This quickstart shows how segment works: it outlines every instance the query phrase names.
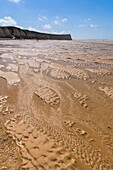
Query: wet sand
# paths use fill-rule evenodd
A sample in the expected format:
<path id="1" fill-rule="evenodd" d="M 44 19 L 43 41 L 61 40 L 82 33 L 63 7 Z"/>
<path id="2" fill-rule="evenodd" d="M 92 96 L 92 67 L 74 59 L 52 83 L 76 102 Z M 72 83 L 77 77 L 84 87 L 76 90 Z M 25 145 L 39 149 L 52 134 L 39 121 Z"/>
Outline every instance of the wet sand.
<path id="1" fill-rule="evenodd" d="M 113 170 L 113 41 L 47 41 L 25 40 L 0 40 L 0 170 Z"/>

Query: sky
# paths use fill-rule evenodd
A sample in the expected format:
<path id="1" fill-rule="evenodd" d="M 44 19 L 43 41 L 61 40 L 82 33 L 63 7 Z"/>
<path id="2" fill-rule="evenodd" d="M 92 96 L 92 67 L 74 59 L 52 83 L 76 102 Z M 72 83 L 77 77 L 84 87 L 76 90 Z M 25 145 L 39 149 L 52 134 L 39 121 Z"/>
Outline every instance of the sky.
<path id="1" fill-rule="evenodd" d="M 0 0 L 0 26 L 16 26 L 21 28 L 26 29 L 42 32 L 53 33 L 57 33 L 62 34 L 69 33 L 71 34 L 73 39 L 113 39 L 113 0 Z"/>

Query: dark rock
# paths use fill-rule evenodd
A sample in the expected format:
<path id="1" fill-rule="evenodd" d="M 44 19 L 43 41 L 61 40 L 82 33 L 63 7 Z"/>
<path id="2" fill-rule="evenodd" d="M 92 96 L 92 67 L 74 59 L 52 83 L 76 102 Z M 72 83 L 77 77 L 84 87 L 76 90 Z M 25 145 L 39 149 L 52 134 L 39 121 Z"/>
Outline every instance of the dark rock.
<path id="1" fill-rule="evenodd" d="M 5 27 L 0 27 L 0 38 L 13 39 L 33 39 L 42 40 L 40 39 L 47 40 L 51 40 L 49 39 L 54 40 L 72 40 L 71 35 L 69 34 L 51 34 L 41 33 L 39 32 L 26 30 L 11 26 L 7 26 Z"/>
<path id="2" fill-rule="evenodd" d="M 13 37 L 11 33 L 10 34 L 10 30 L 6 27 L 1 27 L 2 31 L 3 30 L 5 37 L 6 38 L 12 38 Z"/>
<path id="3" fill-rule="evenodd" d="M 5 35 L 3 30 L 0 26 L 0 36 L 1 38 L 5 38 Z"/>

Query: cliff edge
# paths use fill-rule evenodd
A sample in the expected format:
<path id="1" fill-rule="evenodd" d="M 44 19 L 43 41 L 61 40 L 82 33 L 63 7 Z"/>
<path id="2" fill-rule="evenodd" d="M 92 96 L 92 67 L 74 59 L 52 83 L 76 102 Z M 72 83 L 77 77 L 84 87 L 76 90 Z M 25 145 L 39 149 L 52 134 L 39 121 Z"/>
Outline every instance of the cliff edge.
<path id="1" fill-rule="evenodd" d="M 39 32 L 26 30 L 11 26 L 6 26 L 4 27 L 0 26 L 0 38 L 5 39 L 30 39 L 45 40 L 72 40 L 71 35 L 69 34 L 51 34 L 41 33 Z"/>

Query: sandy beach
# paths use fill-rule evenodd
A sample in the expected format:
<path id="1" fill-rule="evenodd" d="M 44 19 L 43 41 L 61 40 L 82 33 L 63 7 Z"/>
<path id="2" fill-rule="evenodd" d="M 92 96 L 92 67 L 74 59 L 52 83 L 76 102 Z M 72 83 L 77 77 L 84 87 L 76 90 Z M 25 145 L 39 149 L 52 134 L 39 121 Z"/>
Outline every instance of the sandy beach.
<path id="1" fill-rule="evenodd" d="M 113 170 L 113 41 L 101 40 L 62 41 L 52 40 L 39 41 L 33 40 L 0 40 L 0 170 Z"/>

